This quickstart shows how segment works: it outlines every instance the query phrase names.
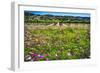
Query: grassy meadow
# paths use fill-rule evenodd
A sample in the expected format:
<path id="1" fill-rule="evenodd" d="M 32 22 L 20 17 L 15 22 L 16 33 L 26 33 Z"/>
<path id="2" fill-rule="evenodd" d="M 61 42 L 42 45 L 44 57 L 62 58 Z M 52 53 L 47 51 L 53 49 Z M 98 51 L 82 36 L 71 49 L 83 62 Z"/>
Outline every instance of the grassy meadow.
<path id="1" fill-rule="evenodd" d="M 90 27 L 89 23 L 60 23 L 62 24 L 58 23 L 55 23 L 55 25 L 50 23 L 46 25 L 46 24 L 38 22 L 37 24 L 37 22 L 33 22 L 29 23 L 30 22 L 25 22 L 24 29 L 24 60 L 25 62 L 36 61 L 43 61 L 60 60 L 65 60 L 82 59 L 89 59 L 90 57 Z"/>

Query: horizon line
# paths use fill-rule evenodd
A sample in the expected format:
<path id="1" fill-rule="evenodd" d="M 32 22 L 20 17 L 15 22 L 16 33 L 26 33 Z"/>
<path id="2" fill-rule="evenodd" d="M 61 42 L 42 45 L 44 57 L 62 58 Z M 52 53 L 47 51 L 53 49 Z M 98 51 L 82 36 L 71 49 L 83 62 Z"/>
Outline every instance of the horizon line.
<path id="1" fill-rule="evenodd" d="M 23 12 L 27 12 L 37 15 L 48 15 L 61 16 L 70 16 L 83 17 L 90 17 L 90 13 L 80 13 L 68 12 L 52 12 L 40 11 L 25 11 Z"/>

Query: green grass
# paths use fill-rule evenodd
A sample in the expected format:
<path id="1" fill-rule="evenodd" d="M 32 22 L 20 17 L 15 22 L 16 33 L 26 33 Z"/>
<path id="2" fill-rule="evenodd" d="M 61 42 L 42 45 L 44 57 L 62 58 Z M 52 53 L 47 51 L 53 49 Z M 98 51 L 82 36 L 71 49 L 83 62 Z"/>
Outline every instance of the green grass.
<path id="1" fill-rule="evenodd" d="M 25 48 L 24 51 L 24 56 L 30 55 L 30 52 L 34 53 L 32 54 L 36 54 L 41 55 L 45 57 L 43 59 L 35 58 L 36 60 L 34 61 L 39 61 L 43 60 L 43 61 L 47 59 L 50 60 L 64 60 L 77 59 L 81 59 L 90 58 L 90 34 L 89 30 L 91 29 L 87 28 L 89 29 L 85 28 L 78 28 L 66 27 L 68 28 L 64 27 L 60 27 L 54 26 L 48 27 L 44 26 L 44 28 L 39 27 L 35 29 L 35 27 L 33 26 L 34 28 L 28 28 L 28 26 L 26 27 L 29 29 L 25 29 L 25 36 L 24 41 L 25 39 L 24 48 Z M 48 54 L 48 56 L 44 56 L 46 54 Z M 32 58 L 34 58 L 33 56 Z"/>

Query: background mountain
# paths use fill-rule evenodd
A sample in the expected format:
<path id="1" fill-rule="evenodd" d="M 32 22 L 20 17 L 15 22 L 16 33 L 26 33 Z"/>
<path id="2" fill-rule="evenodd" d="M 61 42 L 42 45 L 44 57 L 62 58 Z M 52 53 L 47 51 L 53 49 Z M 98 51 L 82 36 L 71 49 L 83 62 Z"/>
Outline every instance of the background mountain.
<path id="1" fill-rule="evenodd" d="M 90 17 L 86 17 L 76 16 L 59 16 L 47 14 L 43 15 L 37 14 L 35 14 L 30 11 L 25 11 L 24 14 L 24 18 L 25 16 L 24 21 L 27 23 L 58 23 L 56 22 L 63 23 L 82 23 L 89 24 L 90 22 Z"/>

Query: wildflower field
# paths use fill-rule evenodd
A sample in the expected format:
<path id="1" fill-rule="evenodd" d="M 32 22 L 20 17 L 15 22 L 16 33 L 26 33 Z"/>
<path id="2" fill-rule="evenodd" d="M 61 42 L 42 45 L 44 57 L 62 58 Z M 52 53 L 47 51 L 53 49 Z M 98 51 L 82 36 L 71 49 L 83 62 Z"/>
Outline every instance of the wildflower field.
<path id="1" fill-rule="evenodd" d="M 28 12 L 28 11 L 25 13 L 24 24 L 25 22 L 24 27 L 24 60 L 25 62 L 42 61 L 60 60 L 67 60 L 84 59 L 89 59 L 90 57 L 90 25 L 90 17 L 68 16 L 64 16 L 48 15 L 42 15 L 32 14 L 35 12 Z"/>
<path id="2" fill-rule="evenodd" d="M 25 48 L 24 50 L 25 54 L 25 59 L 27 56 L 31 56 L 31 59 L 29 59 L 35 61 L 48 60 L 59 60 L 80 59 L 89 58 L 90 56 L 90 37 L 89 28 L 79 28 L 67 27 L 61 26 L 63 27 L 55 26 L 50 26 L 52 27 L 41 26 L 36 27 L 34 26 L 29 25 L 24 27 L 26 28 L 25 31 L 25 40 L 24 44 Z"/>

